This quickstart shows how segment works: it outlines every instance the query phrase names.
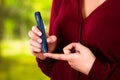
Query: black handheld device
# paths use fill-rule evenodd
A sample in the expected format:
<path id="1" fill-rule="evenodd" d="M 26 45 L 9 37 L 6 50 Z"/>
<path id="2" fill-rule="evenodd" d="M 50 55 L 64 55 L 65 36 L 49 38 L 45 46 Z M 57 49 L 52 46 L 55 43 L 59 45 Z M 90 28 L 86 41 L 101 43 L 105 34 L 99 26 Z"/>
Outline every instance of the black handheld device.
<path id="1" fill-rule="evenodd" d="M 40 12 L 35 12 L 35 17 L 38 28 L 42 33 L 41 40 L 42 38 L 42 44 L 41 42 L 42 47 L 42 51 L 43 53 L 47 53 L 48 52 L 48 48 L 47 43 L 45 30 L 44 25 Z"/>

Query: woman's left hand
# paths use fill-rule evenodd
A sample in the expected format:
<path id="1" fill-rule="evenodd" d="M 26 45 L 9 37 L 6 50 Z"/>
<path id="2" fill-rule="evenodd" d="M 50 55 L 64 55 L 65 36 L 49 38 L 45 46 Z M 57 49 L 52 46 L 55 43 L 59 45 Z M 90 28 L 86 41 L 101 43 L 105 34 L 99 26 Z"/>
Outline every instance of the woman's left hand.
<path id="1" fill-rule="evenodd" d="M 72 68 L 85 74 L 88 75 L 96 58 L 95 57 L 91 51 L 86 47 L 79 43 L 72 43 L 68 45 L 63 49 L 64 53 L 65 54 L 57 54 L 45 53 L 44 55 L 47 57 L 59 60 L 62 60 L 67 61 Z M 73 53 L 71 52 L 74 48 L 75 52 Z"/>

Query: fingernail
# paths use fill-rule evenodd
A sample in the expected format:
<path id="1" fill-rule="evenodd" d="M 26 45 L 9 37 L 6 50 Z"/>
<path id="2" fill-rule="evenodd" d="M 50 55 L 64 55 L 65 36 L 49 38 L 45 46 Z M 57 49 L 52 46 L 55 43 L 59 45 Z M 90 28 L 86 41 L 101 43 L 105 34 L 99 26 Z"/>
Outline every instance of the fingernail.
<path id="1" fill-rule="evenodd" d="M 41 39 L 37 39 L 37 40 L 40 44 L 42 41 Z"/>
<path id="2" fill-rule="evenodd" d="M 40 32 L 36 33 L 40 36 L 43 34 Z"/>

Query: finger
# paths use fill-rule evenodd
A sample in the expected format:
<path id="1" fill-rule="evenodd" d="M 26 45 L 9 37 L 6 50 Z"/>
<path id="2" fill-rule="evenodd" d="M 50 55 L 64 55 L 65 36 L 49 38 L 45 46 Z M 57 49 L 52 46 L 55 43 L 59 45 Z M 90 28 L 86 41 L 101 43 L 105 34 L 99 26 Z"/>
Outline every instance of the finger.
<path id="1" fill-rule="evenodd" d="M 64 53 L 66 54 L 70 54 L 72 49 L 76 46 L 76 43 L 72 43 L 68 45 L 64 48 L 63 49 Z"/>
<path id="2" fill-rule="evenodd" d="M 79 43 L 76 43 L 75 48 L 77 51 L 84 50 L 85 48 L 86 47 Z"/>
<path id="3" fill-rule="evenodd" d="M 30 47 L 31 52 L 34 53 L 41 53 L 41 48 L 38 48 L 32 45 Z"/>
<path id="4" fill-rule="evenodd" d="M 40 60 L 45 60 L 46 58 L 47 57 L 42 54 L 44 53 L 33 53 L 34 57 L 35 55 L 36 57 L 42 59 Z"/>
<path id="5" fill-rule="evenodd" d="M 68 61 L 69 59 L 69 55 L 63 54 L 56 54 L 48 53 L 43 54 L 47 57 L 55 59 L 60 60 Z"/>
<path id="6" fill-rule="evenodd" d="M 40 36 L 42 35 L 42 32 L 35 26 L 33 26 L 32 29 L 33 32 Z"/>
<path id="7" fill-rule="evenodd" d="M 29 31 L 28 35 L 29 35 L 30 38 L 39 42 L 40 44 L 42 42 L 41 38 L 34 33 L 33 31 Z"/>
<path id="8" fill-rule="evenodd" d="M 34 46 L 38 48 L 41 48 L 40 42 L 39 44 L 38 42 L 34 40 L 30 40 L 30 45 Z"/>
<path id="9" fill-rule="evenodd" d="M 47 39 L 47 42 L 50 43 L 56 42 L 57 41 L 57 37 L 53 35 L 51 37 L 50 35 Z"/>

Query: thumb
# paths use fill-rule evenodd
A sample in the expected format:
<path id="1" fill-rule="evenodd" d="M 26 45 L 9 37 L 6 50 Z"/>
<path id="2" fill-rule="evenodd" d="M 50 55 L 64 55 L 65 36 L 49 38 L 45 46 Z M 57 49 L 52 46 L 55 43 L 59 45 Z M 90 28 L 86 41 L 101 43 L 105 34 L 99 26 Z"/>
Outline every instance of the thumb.
<path id="1" fill-rule="evenodd" d="M 48 44 L 49 43 L 53 43 L 57 41 L 57 37 L 55 35 L 51 35 L 53 36 L 49 36 L 47 39 Z"/>
<path id="2" fill-rule="evenodd" d="M 68 54 L 72 53 L 72 49 L 74 49 L 75 48 L 77 43 L 72 43 L 63 48 L 63 52 L 66 54 Z"/>
<path id="3" fill-rule="evenodd" d="M 64 48 L 63 50 L 65 54 L 70 54 L 72 49 L 75 49 L 76 52 L 80 52 L 80 51 L 85 49 L 85 46 L 81 45 L 83 44 L 77 43 L 72 43 L 70 44 L 65 47 Z"/>

